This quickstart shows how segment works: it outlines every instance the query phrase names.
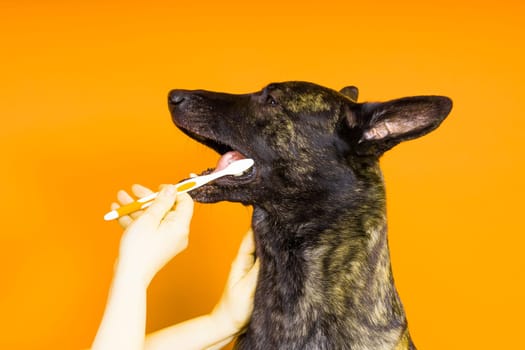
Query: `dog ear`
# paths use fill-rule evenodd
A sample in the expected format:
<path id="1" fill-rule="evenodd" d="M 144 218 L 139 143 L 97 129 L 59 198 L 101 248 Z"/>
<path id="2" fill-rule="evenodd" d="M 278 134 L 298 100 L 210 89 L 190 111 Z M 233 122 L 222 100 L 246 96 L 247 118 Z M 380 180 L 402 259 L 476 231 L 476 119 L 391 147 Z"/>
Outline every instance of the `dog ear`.
<path id="1" fill-rule="evenodd" d="M 339 92 L 347 97 L 354 102 L 357 102 L 358 96 L 358 88 L 354 86 L 345 86 L 347 87 L 342 88 Z"/>
<path id="2" fill-rule="evenodd" d="M 452 107 L 452 102 L 449 98 L 442 96 L 417 96 L 398 99 L 383 103 L 369 103 L 361 104 L 358 114 L 357 123 L 361 126 L 362 133 L 357 145 L 358 154 L 379 156 L 402 141 L 413 139 L 424 135 L 437 128 L 450 112 Z"/>

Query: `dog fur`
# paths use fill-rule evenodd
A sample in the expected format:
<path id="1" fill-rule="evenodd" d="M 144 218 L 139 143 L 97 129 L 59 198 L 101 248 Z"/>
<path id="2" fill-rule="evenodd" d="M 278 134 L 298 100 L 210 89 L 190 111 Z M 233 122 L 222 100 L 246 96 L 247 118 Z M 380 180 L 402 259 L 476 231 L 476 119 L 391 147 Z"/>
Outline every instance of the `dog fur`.
<path id="1" fill-rule="evenodd" d="M 272 83 L 257 93 L 237 95 L 204 91 L 172 90 L 168 99 L 173 121 L 186 134 L 222 154 L 234 150 L 255 161 L 255 165 L 248 173 L 238 177 L 226 177 L 192 192 L 192 197 L 201 202 L 232 201 L 254 206 L 252 224 L 256 242 L 256 253 L 261 263 L 251 322 L 236 344 L 237 349 L 264 350 L 273 349 L 300 350 L 347 349 L 357 350 L 400 349 L 415 349 L 408 330 L 406 316 L 394 284 L 389 254 L 385 208 L 385 190 L 378 160 L 382 154 L 402 141 L 419 137 L 437 128 L 452 109 L 452 100 L 441 96 L 420 96 L 403 98 L 382 103 L 357 103 L 357 87 L 348 87 L 337 91 L 307 82 Z"/>

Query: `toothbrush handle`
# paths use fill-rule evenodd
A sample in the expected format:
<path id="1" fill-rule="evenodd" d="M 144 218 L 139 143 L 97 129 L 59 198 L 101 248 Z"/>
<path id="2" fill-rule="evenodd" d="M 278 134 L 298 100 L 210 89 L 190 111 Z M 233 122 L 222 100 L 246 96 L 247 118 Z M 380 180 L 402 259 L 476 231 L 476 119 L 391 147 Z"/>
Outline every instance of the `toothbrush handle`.
<path id="1" fill-rule="evenodd" d="M 110 212 L 105 215 L 105 220 L 111 220 L 116 219 L 122 216 L 127 215 L 133 212 L 144 209 L 148 207 L 152 204 L 154 199 L 158 196 L 158 191 L 157 193 L 153 193 L 145 197 L 141 198 L 134 202 L 130 203 Z M 219 174 L 215 174 L 211 175 L 205 175 L 185 180 L 175 185 L 178 193 L 184 193 L 194 189 L 203 185 L 219 177 Z"/>

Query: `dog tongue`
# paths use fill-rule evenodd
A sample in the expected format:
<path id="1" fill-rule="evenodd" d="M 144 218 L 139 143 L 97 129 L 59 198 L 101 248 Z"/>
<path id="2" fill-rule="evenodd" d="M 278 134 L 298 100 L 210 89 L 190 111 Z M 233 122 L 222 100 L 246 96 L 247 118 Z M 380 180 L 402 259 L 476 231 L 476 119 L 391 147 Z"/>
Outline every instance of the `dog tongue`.
<path id="1" fill-rule="evenodd" d="M 246 158 L 242 155 L 242 154 L 236 151 L 230 151 L 221 156 L 221 158 L 219 159 L 215 169 L 214 169 L 213 173 L 222 170 L 228 166 L 231 163 L 238 160 Z"/>

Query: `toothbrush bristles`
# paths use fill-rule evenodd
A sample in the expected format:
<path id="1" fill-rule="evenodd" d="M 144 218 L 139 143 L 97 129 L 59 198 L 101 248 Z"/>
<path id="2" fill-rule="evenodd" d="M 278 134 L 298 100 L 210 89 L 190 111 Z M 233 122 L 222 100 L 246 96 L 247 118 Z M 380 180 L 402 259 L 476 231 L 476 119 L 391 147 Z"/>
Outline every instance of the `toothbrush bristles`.
<path id="1" fill-rule="evenodd" d="M 234 174 L 233 175 L 233 176 L 238 177 L 243 175 L 247 172 L 245 169 L 244 171 Z"/>

